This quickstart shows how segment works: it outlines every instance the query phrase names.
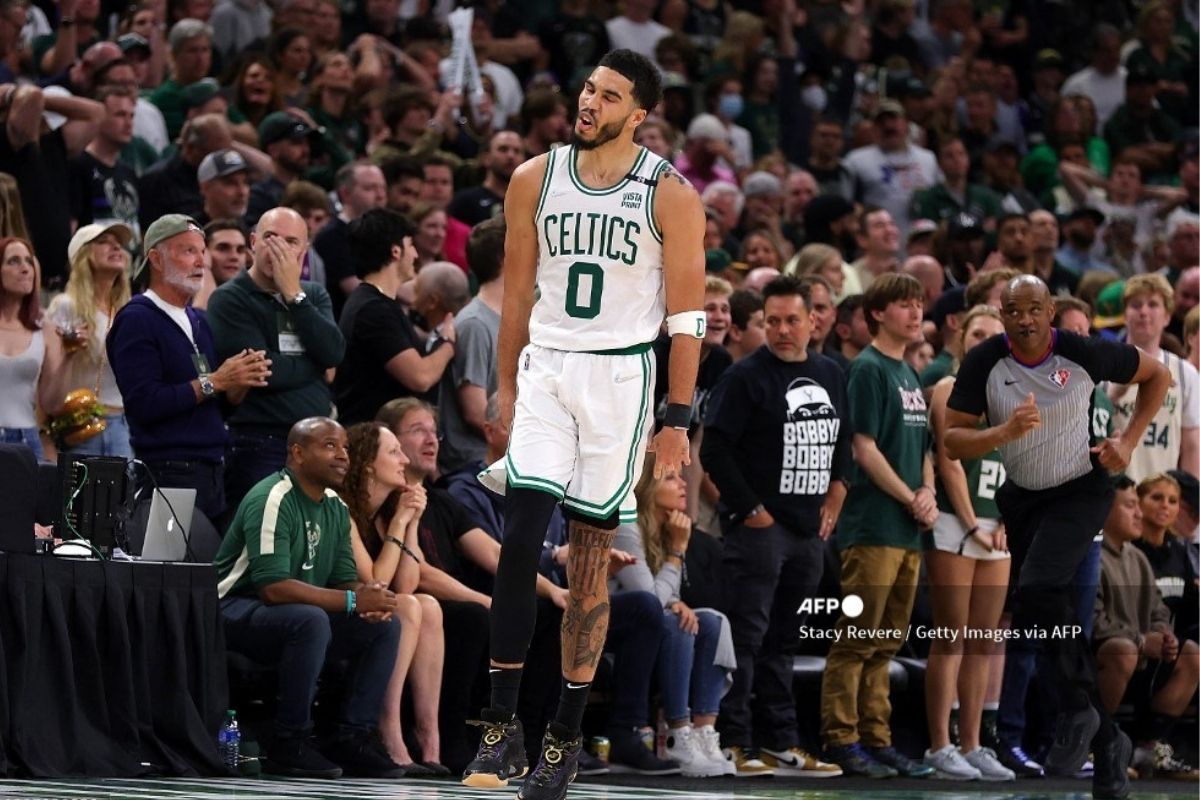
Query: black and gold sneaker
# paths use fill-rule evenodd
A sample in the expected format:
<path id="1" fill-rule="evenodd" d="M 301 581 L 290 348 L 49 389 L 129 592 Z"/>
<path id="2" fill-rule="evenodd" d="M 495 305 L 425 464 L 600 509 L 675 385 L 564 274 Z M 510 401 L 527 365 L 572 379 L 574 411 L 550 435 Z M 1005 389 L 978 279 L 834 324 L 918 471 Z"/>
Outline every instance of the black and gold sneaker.
<path id="1" fill-rule="evenodd" d="M 551 723 L 546 730 L 539 762 L 517 793 L 518 800 L 562 800 L 566 795 L 569 785 L 576 777 L 582 745 L 582 736 L 568 740 L 568 731 L 559 723 Z"/>
<path id="2" fill-rule="evenodd" d="M 491 709 L 483 709 L 480 720 L 469 723 L 484 728 L 476 758 L 466 766 L 462 780 L 462 784 L 475 788 L 505 788 L 510 779 L 523 777 L 529 769 L 521 723 L 514 715 Z"/>

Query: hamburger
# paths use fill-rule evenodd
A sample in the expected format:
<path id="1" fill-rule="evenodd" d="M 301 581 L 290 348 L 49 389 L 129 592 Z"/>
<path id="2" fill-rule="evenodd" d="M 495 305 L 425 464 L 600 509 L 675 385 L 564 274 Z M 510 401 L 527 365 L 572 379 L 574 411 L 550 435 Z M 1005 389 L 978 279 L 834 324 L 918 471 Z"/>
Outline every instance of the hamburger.
<path id="1" fill-rule="evenodd" d="M 83 388 L 72 391 L 67 395 L 62 409 L 50 422 L 50 432 L 54 438 L 69 447 L 78 445 L 98 435 L 106 430 L 105 410 L 93 390 Z"/>

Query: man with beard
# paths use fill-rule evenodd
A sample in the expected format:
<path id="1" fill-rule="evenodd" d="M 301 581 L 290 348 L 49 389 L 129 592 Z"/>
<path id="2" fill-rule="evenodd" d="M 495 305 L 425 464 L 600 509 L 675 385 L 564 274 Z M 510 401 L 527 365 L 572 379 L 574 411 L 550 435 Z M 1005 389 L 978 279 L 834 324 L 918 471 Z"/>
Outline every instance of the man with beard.
<path id="1" fill-rule="evenodd" d="M 1115 271 L 1112 267 L 1095 256 L 1093 249 L 1097 234 L 1098 227 L 1103 224 L 1105 217 L 1099 210 L 1089 207 L 1080 207 L 1070 213 L 1065 221 L 1063 230 L 1066 240 L 1057 252 L 1058 261 L 1081 276 L 1089 270 Z"/>
<path id="2" fill-rule="evenodd" d="M 260 147 L 271 159 L 270 172 L 264 179 L 251 187 L 249 206 L 246 215 L 246 223 L 252 227 L 266 211 L 279 205 L 288 184 L 303 177 L 311 159 L 311 144 L 319 132 L 297 115 L 286 111 L 270 113 L 259 126 Z"/>
<path id="3" fill-rule="evenodd" d="M 1025 214 L 1004 214 L 997 222 L 997 248 L 1004 266 L 1026 273 L 1032 272 L 1032 254 L 1030 240 L 1030 220 Z"/>
<path id="4" fill-rule="evenodd" d="M 704 213 L 697 193 L 666 161 L 633 143 L 634 132 L 661 98 L 660 74 L 653 62 L 628 50 L 610 51 L 584 80 L 572 144 L 527 162 L 516 170 L 506 198 L 505 286 L 498 355 L 500 421 L 512 431 L 506 459 L 490 467 L 484 481 L 507 492 L 505 536 L 495 580 L 491 616 L 491 702 L 481 715 L 484 733 L 476 759 L 466 768 L 464 784 L 496 789 L 528 771 L 522 727 L 514 717 L 524 664 L 535 624 L 535 580 L 546 527 L 560 500 L 570 517 L 569 597 L 562 625 L 563 688 L 555 718 L 544 734 L 542 756 L 517 795 L 524 800 L 562 800 L 576 773 L 582 744 L 581 722 L 608 625 L 609 605 L 606 583 L 610 549 L 619 520 L 632 518 L 631 489 L 638 482 L 651 424 L 647 401 L 654 379 L 650 348 L 665 318 L 671 342 L 668 402 L 662 430 L 653 438 L 656 477 L 678 471 L 690 461 L 687 429 L 704 332 Z M 641 745 L 636 729 L 610 732 L 613 761 Z"/>
<path id="5" fill-rule="evenodd" d="M 501 131 L 493 134 L 487 150 L 482 156 L 482 161 L 486 167 L 486 175 L 482 185 L 458 191 L 446 210 L 450 217 L 472 227 L 502 212 L 504 199 L 514 170 L 524 159 L 523 145 L 520 136 L 512 131 Z"/>
<path id="6" fill-rule="evenodd" d="M 334 318 L 338 319 L 347 298 L 361 281 L 356 275 L 356 265 L 352 255 L 348 235 L 349 225 L 368 211 L 386 206 L 387 186 L 382 169 L 362 159 L 342 166 L 335 175 L 335 188 L 342 209 L 315 237 L 314 254 L 323 266 L 326 277 L 326 286 L 332 300 Z"/>
<path id="7" fill-rule="evenodd" d="M 1064 266 L 1057 260 L 1056 253 L 1059 243 L 1059 227 L 1057 219 L 1050 211 L 1039 209 L 1029 213 L 1030 233 L 1032 248 L 1031 270 L 1026 270 L 1040 277 L 1055 295 L 1073 295 L 1079 282 L 1079 275 Z"/>
<path id="8" fill-rule="evenodd" d="M 1089 639 L 1080 635 L 1052 638 L 1049 632 L 1074 630 L 1078 617 L 1072 582 L 1113 502 L 1114 494 L 1108 473 L 1123 471 L 1169 389 L 1170 373 L 1155 359 L 1126 344 L 1084 338 L 1050 327 L 1055 309 L 1048 287 L 1037 277 L 1023 274 L 1007 282 L 1001 299 L 1005 333 L 971 349 L 964 358 L 947 407 L 945 445 L 951 459 L 976 458 L 999 447 L 1008 476 L 995 498 L 1007 528 L 1013 561 L 1013 630 L 1042 631 L 1047 641 L 1038 656 L 1038 675 L 1062 702 L 1054 742 L 1044 762 L 1047 775 L 1073 775 L 1084 765 L 1090 749 L 1094 754 L 1093 797 L 1122 798 L 1129 794 L 1127 770 L 1132 754 L 1131 740 L 1115 726 L 1100 703 Z M 1093 391 L 1098 381 L 1140 385 L 1127 429 L 1091 447 Z"/>
<path id="9" fill-rule="evenodd" d="M 251 388 L 266 387 L 271 364 L 262 350 L 243 350 L 218 365 L 213 335 L 205 316 L 193 310 L 188 304 L 202 287 L 206 270 L 204 233 L 192 218 L 173 213 L 157 220 L 147 228 L 143 243 L 146 256 L 135 278 L 148 271 L 150 283 L 145 293 L 134 297 L 115 315 L 107 341 L 107 355 L 123 399 L 134 451 L 157 486 L 196 489 L 196 506 L 211 520 L 217 520 L 226 508 L 223 479 L 226 433 L 217 396 L 236 406 Z"/>

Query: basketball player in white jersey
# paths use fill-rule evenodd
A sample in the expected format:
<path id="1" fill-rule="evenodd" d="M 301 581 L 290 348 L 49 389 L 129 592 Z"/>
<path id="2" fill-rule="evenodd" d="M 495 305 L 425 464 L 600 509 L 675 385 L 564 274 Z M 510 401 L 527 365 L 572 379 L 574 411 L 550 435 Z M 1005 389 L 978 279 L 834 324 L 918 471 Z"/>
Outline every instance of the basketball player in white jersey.
<path id="1" fill-rule="evenodd" d="M 1171 374 L 1171 384 L 1163 403 L 1149 424 L 1141 441 L 1132 453 L 1126 474 L 1136 482 L 1156 473 L 1179 469 L 1200 476 L 1200 403 L 1196 402 L 1200 379 L 1192 364 L 1161 348 L 1161 340 L 1174 308 L 1174 292 L 1165 278 L 1157 274 L 1141 274 L 1127 279 L 1123 292 L 1123 300 L 1127 341 L 1164 365 Z M 1109 387 L 1109 395 L 1115 407 L 1114 425 L 1119 431 L 1127 427 L 1137 396 L 1138 386 L 1113 385 Z"/>
<path id="2" fill-rule="evenodd" d="M 563 688 L 557 712 L 544 737 L 540 760 L 517 795 L 524 800 L 561 800 L 576 772 L 581 744 L 580 722 L 607 632 L 609 607 L 606 585 L 610 546 L 619 520 L 635 514 L 632 497 L 653 423 L 654 360 L 650 350 L 665 317 L 671 338 L 668 415 L 649 447 L 656 453 L 655 472 L 665 474 L 689 463 L 687 430 L 704 328 L 704 214 L 697 193 L 666 161 L 633 142 L 634 132 L 661 98 L 659 72 L 649 60 L 627 49 L 609 52 L 583 84 L 572 144 L 528 161 L 515 171 L 506 196 L 505 294 L 498 347 L 500 420 L 512 430 L 507 456 L 480 476 L 485 483 L 507 491 L 505 530 L 491 608 L 491 706 L 482 713 L 483 736 L 476 759 L 467 768 L 462 782 L 472 787 L 499 788 L 528 771 L 521 726 L 515 716 L 522 666 L 534 627 L 536 570 L 545 531 L 555 505 L 562 502 L 570 521 L 567 570 L 570 596 L 562 621 Z"/>

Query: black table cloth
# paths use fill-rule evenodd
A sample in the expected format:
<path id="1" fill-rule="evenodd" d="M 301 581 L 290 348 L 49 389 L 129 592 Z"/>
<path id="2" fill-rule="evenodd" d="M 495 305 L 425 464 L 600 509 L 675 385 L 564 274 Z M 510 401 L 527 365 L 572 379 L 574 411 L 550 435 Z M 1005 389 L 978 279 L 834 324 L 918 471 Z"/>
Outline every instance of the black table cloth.
<path id="1" fill-rule="evenodd" d="M 191 776 L 224 774 L 215 742 L 228 697 L 224 642 L 213 567 L 207 565 L 108 562 L 0 552 L 0 758 L 0 775 L 123 777 L 153 774 Z"/>

